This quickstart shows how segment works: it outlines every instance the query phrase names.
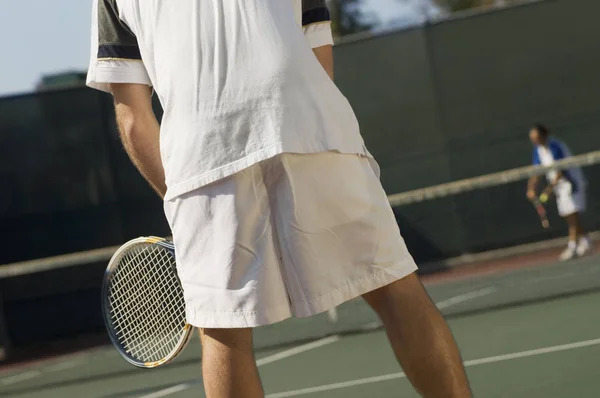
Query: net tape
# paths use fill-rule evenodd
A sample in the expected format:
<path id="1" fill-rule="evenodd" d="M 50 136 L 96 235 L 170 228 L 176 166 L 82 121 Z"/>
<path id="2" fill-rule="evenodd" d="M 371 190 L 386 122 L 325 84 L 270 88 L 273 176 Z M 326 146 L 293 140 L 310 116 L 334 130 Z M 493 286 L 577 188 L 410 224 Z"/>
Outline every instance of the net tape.
<path id="1" fill-rule="evenodd" d="M 405 192 L 388 196 L 389 203 L 394 207 L 440 198 L 455 194 L 467 192 L 483 188 L 495 186 L 502 184 L 524 180 L 530 177 L 543 175 L 549 171 L 554 170 L 562 170 L 574 167 L 582 167 L 600 163 L 600 151 L 595 151 L 580 155 L 571 157 L 558 161 L 552 165 L 548 166 L 527 166 L 509 170 L 461 180 L 420 189 Z"/>
<path id="2" fill-rule="evenodd" d="M 579 167 L 600 164 L 600 151 L 595 151 L 571 157 L 557 162 L 551 166 L 527 166 L 451 182 L 420 189 L 413 190 L 388 196 L 389 203 L 394 207 L 440 198 L 454 194 L 467 192 L 483 188 L 490 187 L 506 183 L 520 181 L 535 175 L 542 175 L 551 170 L 563 170 L 572 167 Z M 10 264 L 0 266 L 0 279 L 13 277 L 61 268 L 88 264 L 100 261 L 108 261 L 117 250 L 118 246 L 58 256 Z"/>

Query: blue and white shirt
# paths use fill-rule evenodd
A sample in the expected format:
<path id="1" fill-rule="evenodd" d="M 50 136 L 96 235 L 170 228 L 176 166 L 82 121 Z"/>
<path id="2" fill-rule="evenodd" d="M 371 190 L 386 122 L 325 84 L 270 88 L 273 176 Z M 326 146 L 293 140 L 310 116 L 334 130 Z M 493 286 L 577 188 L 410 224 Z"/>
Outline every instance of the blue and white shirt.
<path id="1" fill-rule="evenodd" d="M 534 147 L 533 152 L 533 157 L 532 161 L 533 165 L 539 165 L 548 166 L 554 164 L 555 162 L 573 156 L 568 147 L 562 141 L 552 138 L 550 138 L 545 146 L 539 145 Z M 582 171 L 580 167 L 572 167 L 562 171 L 563 176 L 556 186 L 556 192 L 563 192 L 569 190 L 574 193 L 585 188 L 586 182 Z M 550 183 L 556 179 L 557 171 L 551 170 L 545 175 Z"/>

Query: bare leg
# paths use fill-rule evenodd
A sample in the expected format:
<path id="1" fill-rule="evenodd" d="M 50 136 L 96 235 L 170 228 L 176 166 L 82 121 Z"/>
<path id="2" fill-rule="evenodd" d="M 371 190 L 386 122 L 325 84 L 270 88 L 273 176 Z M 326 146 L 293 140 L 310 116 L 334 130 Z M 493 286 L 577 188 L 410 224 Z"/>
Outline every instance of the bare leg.
<path id="1" fill-rule="evenodd" d="M 368 303 L 380 316 L 397 359 L 412 384 L 421 395 L 428 398 L 467 398 L 472 396 L 459 351 L 451 332 L 445 321 L 433 303 L 416 275 L 412 274 L 405 278 L 363 296 Z"/>
<path id="2" fill-rule="evenodd" d="M 202 364 L 203 378 L 207 398 L 263 398 L 264 394 L 253 354 L 252 329 L 202 329 L 200 331 L 203 353 Z"/>
<path id="3" fill-rule="evenodd" d="M 569 242 L 577 242 L 579 237 L 584 237 L 585 233 L 581 224 L 578 212 L 569 215 L 564 217 L 564 218 L 567 223 L 569 231 Z"/>
<path id="4" fill-rule="evenodd" d="M 578 256 L 583 256 L 588 253 L 593 249 L 593 245 L 589 239 L 583 226 L 581 220 L 579 213 L 574 213 L 565 217 L 564 217 L 569 227 L 569 246 L 567 250 L 573 251 Z"/>
<path id="5" fill-rule="evenodd" d="M 579 213 L 575 213 L 569 216 L 568 216 L 571 220 L 569 221 L 569 225 L 573 224 L 576 231 L 576 239 L 578 240 L 586 237 L 586 232 L 581 221 L 581 218 Z"/>

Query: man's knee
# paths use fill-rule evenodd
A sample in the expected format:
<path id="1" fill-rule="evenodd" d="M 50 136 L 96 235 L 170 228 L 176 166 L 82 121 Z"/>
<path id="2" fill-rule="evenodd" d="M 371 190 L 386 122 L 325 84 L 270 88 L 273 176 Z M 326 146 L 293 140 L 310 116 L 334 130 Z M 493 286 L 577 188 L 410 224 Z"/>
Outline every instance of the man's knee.
<path id="1" fill-rule="evenodd" d="M 572 213 L 563 217 L 564 219 L 570 227 L 575 227 L 579 225 L 579 213 Z"/>
<path id="2" fill-rule="evenodd" d="M 231 348 L 245 349 L 252 348 L 252 329 L 248 328 L 221 329 L 217 328 L 202 328 L 200 331 L 201 340 L 203 345 L 208 344 L 217 343 L 217 344 Z"/>
<path id="3" fill-rule="evenodd" d="M 408 306 L 418 308 L 424 304 L 428 305 L 432 302 L 415 272 L 405 277 L 390 284 L 363 295 L 363 297 L 372 308 L 381 316 L 391 310 L 397 309 Z"/>

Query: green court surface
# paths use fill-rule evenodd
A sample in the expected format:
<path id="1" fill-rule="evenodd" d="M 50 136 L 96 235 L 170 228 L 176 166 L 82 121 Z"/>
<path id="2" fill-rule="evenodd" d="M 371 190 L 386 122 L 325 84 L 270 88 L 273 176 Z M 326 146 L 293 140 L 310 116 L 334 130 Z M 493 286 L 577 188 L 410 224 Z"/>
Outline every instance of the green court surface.
<path id="1" fill-rule="evenodd" d="M 491 274 L 429 285 L 430 294 L 448 318 L 462 351 L 475 396 L 482 397 L 599 397 L 600 386 L 600 257 L 589 257 L 577 261 Z M 357 398 L 416 397 L 409 383 L 402 375 L 381 329 L 358 333 L 333 335 L 274 349 L 258 351 L 260 370 L 268 397 Z M 129 365 L 109 346 L 57 359 L 41 364 L 0 373 L 0 396 L 24 398 L 46 398 L 50 397 L 85 398 L 187 398 L 204 396 L 200 379 L 200 347 L 195 339 L 176 362 L 155 370 L 139 370 Z M 285 333 L 285 324 L 278 331 Z"/>

